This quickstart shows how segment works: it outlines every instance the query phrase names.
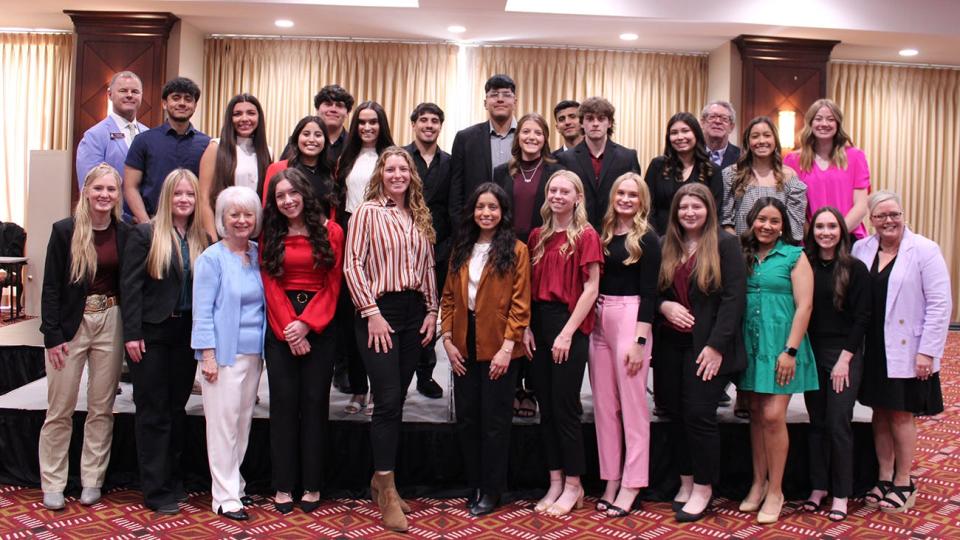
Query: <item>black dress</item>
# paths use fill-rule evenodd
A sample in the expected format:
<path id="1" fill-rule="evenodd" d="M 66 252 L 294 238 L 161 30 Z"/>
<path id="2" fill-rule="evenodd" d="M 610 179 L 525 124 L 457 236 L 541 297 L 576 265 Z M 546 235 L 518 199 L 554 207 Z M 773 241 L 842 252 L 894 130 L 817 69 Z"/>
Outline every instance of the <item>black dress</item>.
<path id="1" fill-rule="evenodd" d="M 899 411 L 910 412 L 919 416 L 935 415 L 944 411 L 939 373 L 933 373 L 926 381 L 915 378 L 888 378 L 887 373 L 887 360 L 885 346 L 884 323 L 888 285 L 891 272 L 897 258 L 895 257 L 882 271 L 878 271 L 879 253 L 872 263 L 870 274 L 872 290 L 872 315 L 867 334 L 864 359 L 864 370 L 860 393 L 860 400 L 863 405 Z"/>

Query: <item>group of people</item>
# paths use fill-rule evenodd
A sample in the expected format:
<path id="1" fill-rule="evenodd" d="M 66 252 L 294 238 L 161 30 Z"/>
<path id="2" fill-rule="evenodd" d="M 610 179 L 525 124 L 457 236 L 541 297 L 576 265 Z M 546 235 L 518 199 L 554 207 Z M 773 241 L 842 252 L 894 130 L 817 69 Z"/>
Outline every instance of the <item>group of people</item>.
<path id="1" fill-rule="evenodd" d="M 346 368 L 350 412 L 370 412 L 373 470 L 369 489 L 387 529 L 405 531 L 409 509 L 393 482 L 404 401 L 415 374 L 427 394 L 437 338 L 450 361 L 472 515 L 496 510 L 506 490 L 511 417 L 535 395 L 550 485 L 534 510 L 557 517 L 583 505 L 585 460 L 579 395 L 587 365 L 593 390 L 600 474 L 606 485 L 595 507 L 609 517 L 627 516 L 649 479 L 650 414 L 645 391 L 652 366 L 656 405 L 670 422 L 672 443 L 681 474 L 673 506 L 678 521 L 698 521 L 709 509 L 721 453 L 716 411 L 732 382 L 750 420 L 754 483 L 739 508 L 766 524 L 777 521 L 784 499 L 781 483 L 789 445 L 785 416 L 790 395 L 803 392 L 809 414 L 810 511 L 832 495 L 831 519 L 843 520 L 852 491 L 852 411 L 855 399 L 872 407 L 879 480 L 866 502 L 891 513 L 912 507 L 917 490 L 910 476 L 916 433 L 913 417 L 943 411 L 938 373 L 952 306 L 948 273 L 938 245 L 908 229 L 900 197 L 884 190 L 872 193 L 864 153 L 852 146 L 836 103 L 820 99 L 808 109 L 798 151 L 783 156 L 774 122 L 762 116 L 747 123 L 740 147 L 727 143 L 737 121 L 730 103 L 710 102 L 698 117 L 680 112 L 668 121 L 663 151 L 641 176 L 636 152 L 613 142 L 615 107 L 604 98 L 559 102 L 553 113 L 565 146 L 550 152 L 548 121 L 535 112 L 514 119 L 517 88 L 510 76 L 494 75 L 485 84 L 487 119 L 456 134 L 451 155 L 436 147 L 445 114 L 435 103 L 420 103 L 409 116 L 415 140 L 405 148 L 395 145 L 383 107 L 371 100 L 359 103 L 339 85 L 326 86 L 315 96 L 316 113 L 298 122 L 276 164 L 265 140 L 263 110 L 255 97 L 240 93 L 227 106 L 220 138 L 212 141 L 189 124 L 200 90 L 182 77 L 166 83 L 161 96 L 168 121 L 147 131 L 134 119 L 142 88 L 136 75 L 122 71 L 109 84 L 113 113 L 85 135 L 76 155 L 81 193 L 73 216 L 54 224 L 45 263 L 41 327 L 48 352 L 49 407 L 39 442 L 44 507 L 63 509 L 72 415 L 84 366 L 89 370 L 88 407 L 81 464 L 82 505 L 98 501 L 110 452 L 113 401 L 124 351 L 133 381 L 141 486 L 147 508 L 170 515 L 185 496 L 179 469 L 185 407 L 199 362 L 214 510 L 231 519 L 248 519 L 241 466 L 264 358 L 270 387 L 271 452 L 276 511 L 313 510 L 319 506 L 330 387 L 338 362 Z M 877 232 L 867 236 L 865 216 Z"/>

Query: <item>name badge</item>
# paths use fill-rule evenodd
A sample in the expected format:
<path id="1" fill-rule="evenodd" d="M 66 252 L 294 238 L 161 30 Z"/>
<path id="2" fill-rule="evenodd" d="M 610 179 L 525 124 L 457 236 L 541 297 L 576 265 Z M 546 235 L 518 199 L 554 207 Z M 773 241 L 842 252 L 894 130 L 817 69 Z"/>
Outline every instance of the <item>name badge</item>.
<path id="1" fill-rule="evenodd" d="M 115 133 L 110 133 L 110 139 L 113 140 L 118 140 L 125 139 L 125 134 L 122 132 L 113 132 Z"/>

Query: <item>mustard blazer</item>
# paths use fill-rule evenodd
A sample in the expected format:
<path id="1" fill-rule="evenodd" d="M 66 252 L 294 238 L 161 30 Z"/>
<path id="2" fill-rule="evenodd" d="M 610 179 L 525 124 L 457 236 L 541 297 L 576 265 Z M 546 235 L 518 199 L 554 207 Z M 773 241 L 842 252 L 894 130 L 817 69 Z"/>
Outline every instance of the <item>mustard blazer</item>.
<path id="1" fill-rule="evenodd" d="M 515 341 L 512 358 L 523 357 L 522 339 L 524 330 L 529 326 L 531 313 L 530 259 L 526 245 L 518 240 L 515 244 L 516 265 L 514 269 L 502 276 L 495 273 L 489 260 L 484 268 L 478 285 L 475 303 L 477 361 L 490 361 L 506 339 Z M 466 340 L 468 320 L 468 280 L 469 266 L 467 262 L 458 270 L 449 269 L 441 300 L 441 328 L 443 334 L 451 333 L 453 343 L 464 356 L 468 355 Z"/>

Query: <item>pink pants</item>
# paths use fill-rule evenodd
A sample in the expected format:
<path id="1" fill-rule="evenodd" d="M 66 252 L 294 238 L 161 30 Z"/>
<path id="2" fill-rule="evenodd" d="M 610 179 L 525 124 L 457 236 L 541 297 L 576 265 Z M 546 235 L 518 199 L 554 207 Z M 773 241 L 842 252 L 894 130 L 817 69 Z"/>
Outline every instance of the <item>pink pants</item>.
<path id="1" fill-rule="evenodd" d="M 629 377 L 626 368 L 627 352 L 634 342 L 640 298 L 636 296 L 616 296 L 600 295 L 598 302 L 598 317 L 589 343 L 589 370 L 592 389 L 599 458 L 600 477 L 605 480 L 620 480 L 623 487 L 640 488 L 648 486 L 649 466 L 650 416 L 646 395 L 647 377 L 650 362 L 651 338 L 644 347 L 644 360 L 642 370 Z"/>

